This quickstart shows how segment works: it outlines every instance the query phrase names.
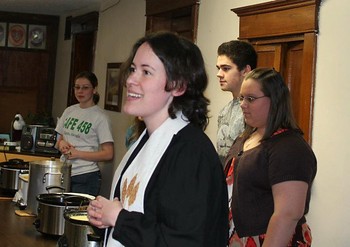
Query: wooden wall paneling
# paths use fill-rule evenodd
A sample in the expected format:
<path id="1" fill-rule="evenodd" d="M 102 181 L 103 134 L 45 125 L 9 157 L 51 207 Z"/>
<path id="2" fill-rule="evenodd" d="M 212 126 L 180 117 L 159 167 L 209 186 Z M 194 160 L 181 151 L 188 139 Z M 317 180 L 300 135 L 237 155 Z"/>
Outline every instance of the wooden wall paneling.
<path id="1" fill-rule="evenodd" d="M 198 0 L 175 0 L 177 1 L 171 0 L 146 0 L 146 16 L 149 16 L 158 14 L 172 11 L 176 9 L 179 9 L 197 4 L 198 4 Z"/>
<path id="2" fill-rule="evenodd" d="M 15 52 L 11 51 L 0 51 L 2 57 L 3 55 L 7 59 L 1 63 L 6 67 L 6 77 L 2 78 L 1 86 L 6 87 L 18 87 L 23 89 L 26 88 L 39 88 L 39 85 L 43 84 L 45 87 L 45 91 L 47 91 L 47 84 L 49 61 L 49 57 L 48 53 L 37 52 L 19 51 Z"/>
<path id="3" fill-rule="evenodd" d="M 38 100 L 37 94 L 37 90 L 23 89 L 13 89 L 9 90 L 0 90 L 0 114 L 1 118 L 0 125 L 0 133 L 11 133 L 11 123 L 14 119 L 15 114 L 20 113 L 24 117 L 30 113 L 36 112 L 37 106 L 38 105 L 37 98 Z"/>
<path id="4" fill-rule="evenodd" d="M 46 27 L 45 43 L 46 45 L 43 49 L 29 48 L 4 47 L 0 47 L 0 94 L 6 99 L 2 99 L 7 107 L 1 107 L 0 112 L 4 125 L 9 124 L 13 119 L 15 113 L 20 112 L 24 118 L 30 112 L 31 114 L 42 113 L 51 114 L 52 108 L 53 88 L 55 76 L 55 72 L 58 32 L 59 17 L 55 16 L 4 12 L 0 12 L 0 21 L 7 23 L 19 23 L 27 26 L 32 25 L 41 25 Z M 8 128 L 4 126 L 0 128 L 0 132 L 9 132 Z"/>

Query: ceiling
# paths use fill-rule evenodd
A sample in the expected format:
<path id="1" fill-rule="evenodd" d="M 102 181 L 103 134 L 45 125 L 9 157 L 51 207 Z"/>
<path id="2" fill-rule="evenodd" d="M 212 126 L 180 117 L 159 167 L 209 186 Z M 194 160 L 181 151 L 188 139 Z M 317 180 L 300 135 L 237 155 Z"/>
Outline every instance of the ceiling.
<path id="1" fill-rule="evenodd" d="M 0 11 L 13 12 L 28 13 L 35 14 L 58 15 L 74 12 L 81 9 L 87 8 L 92 6 L 100 6 L 101 0 L 0 0 Z"/>

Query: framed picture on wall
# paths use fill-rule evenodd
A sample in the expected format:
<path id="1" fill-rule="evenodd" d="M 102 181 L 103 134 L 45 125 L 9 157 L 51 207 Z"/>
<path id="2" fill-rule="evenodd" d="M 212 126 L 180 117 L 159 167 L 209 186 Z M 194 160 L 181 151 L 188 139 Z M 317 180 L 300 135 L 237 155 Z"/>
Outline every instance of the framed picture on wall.
<path id="1" fill-rule="evenodd" d="M 120 69 L 121 63 L 108 63 L 107 66 L 106 81 L 105 100 L 105 104 L 104 108 L 108 110 L 113 111 L 120 112 L 121 110 L 122 102 L 123 90 L 123 86 L 119 84 L 119 79 Z"/>
<path id="2" fill-rule="evenodd" d="M 6 45 L 7 33 L 7 23 L 1 22 L 0 23 L 0 47 L 4 47 Z"/>
<path id="3" fill-rule="evenodd" d="M 10 23 L 9 25 L 8 40 L 8 47 L 25 48 L 26 46 L 27 24 Z"/>
<path id="4" fill-rule="evenodd" d="M 28 48 L 35 49 L 45 49 L 46 47 L 46 26 L 40 25 L 29 25 L 28 32 Z"/>

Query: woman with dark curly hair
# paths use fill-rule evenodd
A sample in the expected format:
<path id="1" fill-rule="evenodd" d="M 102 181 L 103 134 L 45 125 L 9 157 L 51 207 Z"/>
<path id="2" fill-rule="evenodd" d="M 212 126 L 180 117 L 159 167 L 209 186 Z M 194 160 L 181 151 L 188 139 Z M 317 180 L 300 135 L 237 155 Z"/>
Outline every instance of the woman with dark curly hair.
<path id="1" fill-rule="evenodd" d="M 146 128 L 137 141 L 130 148 L 117 168 L 113 181 L 110 200 L 99 196 L 88 207 L 89 220 L 91 224 L 100 228 L 111 227 L 108 233 L 107 246 L 144 246 L 155 247 L 159 246 L 214 247 L 226 246 L 228 233 L 227 214 L 227 189 L 219 158 L 213 145 L 203 131 L 208 123 L 208 99 L 203 95 L 208 82 L 202 55 L 198 47 L 188 40 L 169 32 L 164 32 L 149 35 L 141 39 L 135 44 L 130 57 L 126 64 L 129 69 L 126 81 L 127 99 L 123 107 L 124 113 L 143 118 Z"/>

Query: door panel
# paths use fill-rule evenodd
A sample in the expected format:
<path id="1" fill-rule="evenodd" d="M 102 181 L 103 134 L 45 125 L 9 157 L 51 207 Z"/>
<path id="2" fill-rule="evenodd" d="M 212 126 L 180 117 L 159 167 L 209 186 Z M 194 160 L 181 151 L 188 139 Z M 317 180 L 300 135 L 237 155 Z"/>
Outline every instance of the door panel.
<path id="1" fill-rule="evenodd" d="M 281 66 L 282 46 L 281 44 L 272 44 L 270 45 L 256 45 L 254 46 L 258 54 L 258 61 L 257 66 L 260 67 L 274 67 L 276 71 L 280 71 L 281 70 Z"/>
<path id="2" fill-rule="evenodd" d="M 76 75 L 82 71 L 93 71 L 94 50 L 95 44 L 95 32 L 91 32 L 87 33 L 78 33 L 73 36 L 73 46 L 71 66 L 71 76 L 69 84 L 69 90 L 68 105 L 70 105 L 78 103 L 75 97 L 74 92 L 72 88 L 74 84 L 74 79 Z"/>
<path id="3" fill-rule="evenodd" d="M 306 85 L 302 85 L 301 77 L 302 69 L 303 47 L 303 42 L 294 43 L 294 42 L 290 44 L 289 43 L 286 52 L 286 67 L 285 65 L 286 70 L 284 76 L 286 82 L 290 91 L 293 110 L 294 115 L 300 127 L 302 128 L 303 132 L 307 132 L 307 125 L 303 122 L 306 120 L 302 118 L 302 112 L 304 109 L 305 98 L 301 95 L 301 88 Z"/>
<path id="4" fill-rule="evenodd" d="M 306 88 L 311 88 L 311 80 L 302 80 L 303 73 L 304 45 L 303 39 L 298 41 L 285 39 L 287 40 L 270 40 L 270 42 L 265 40 L 264 44 L 255 44 L 254 46 L 258 54 L 258 67 L 273 67 L 282 74 L 291 94 L 292 108 L 295 117 L 298 124 L 303 131 L 305 139 L 308 140 L 309 136 L 309 132 L 310 112 L 310 95 L 304 92 Z"/>

